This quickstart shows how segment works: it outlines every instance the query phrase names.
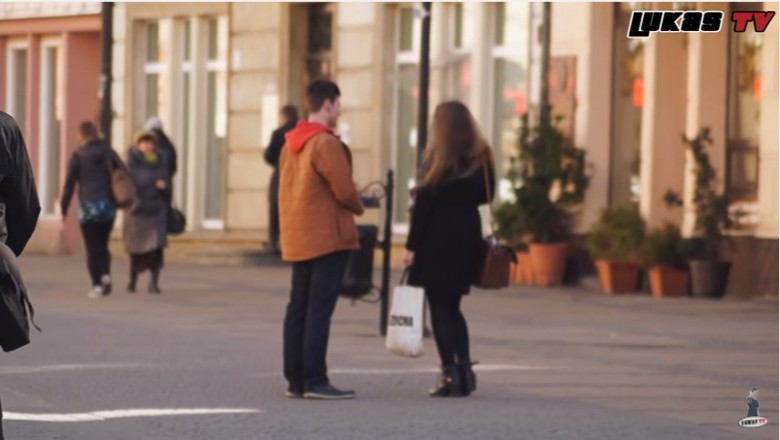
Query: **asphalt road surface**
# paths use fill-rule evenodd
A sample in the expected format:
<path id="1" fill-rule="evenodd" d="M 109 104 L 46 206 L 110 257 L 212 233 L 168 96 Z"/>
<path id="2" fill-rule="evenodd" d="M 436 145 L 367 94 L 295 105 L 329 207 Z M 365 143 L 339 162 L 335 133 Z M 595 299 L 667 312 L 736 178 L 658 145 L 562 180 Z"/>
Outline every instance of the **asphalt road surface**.
<path id="1" fill-rule="evenodd" d="M 778 439 L 778 308 L 776 301 L 655 300 L 645 296 L 608 297 L 584 290 L 516 288 L 495 292 L 473 292 L 464 304 L 472 335 L 473 357 L 478 360 L 479 392 L 466 399 L 432 399 L 426 395 L 436 378 L 437 358 L 432 340 L 426 340 L 426 355 L 414 360 L 388 354 L 378 333 L 378 304 L 340 302 L 334 317 L 329 356 L 330 378 L 336 386 L 356 389 L 358 398 L 352 401 L 326 402 L 285 399 L 281 366 L 281 329 L 289 279 L 288 267 L 219 267 L 173 263 L 164 269 L 161 296 L 124 293 L 126 262 L 114 262 L 116 293 L 105 299 L 87 300 L 84 264 L 80 258 L 25 257 L 22 266 L 43 333 L 34 335 L 32 345 L 11 354 L 0 354 L 0 394 L 5 412 L 4 429 L 9 440 L 138 440 L 345 439 L 610 439 L 719 440 Z M 752 386 L 760 387 L 760 414 L 770 419 L 767 427 L 747 429 L 736 424 L 747 413 L 746 396 Z"/>

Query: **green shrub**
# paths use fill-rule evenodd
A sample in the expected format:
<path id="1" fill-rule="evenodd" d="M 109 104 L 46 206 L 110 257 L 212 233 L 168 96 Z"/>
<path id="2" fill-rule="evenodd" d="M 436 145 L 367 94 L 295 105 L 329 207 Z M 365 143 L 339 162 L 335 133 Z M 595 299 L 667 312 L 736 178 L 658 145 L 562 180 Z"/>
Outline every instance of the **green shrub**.
<path id="1" fill-rule="evenodd" d="M 602 211 L 599 219 L 585 239 L 585 246 L 594 260 L 605 260 L 619 262 L 637 261 L 637 255 L 645 234 L 645 223 L 638 211 L 637 205 L 632 203 L 610 206 Z"/>
<path id="2" fill-rule="evenodd" d="M 671 266 L 681 268 L 685 267 L 690 245 L 682 237 L 679 227 L 673 224 L 668 224 L 662 228 L 655 229 L 646 236 L 640 248 L 640 261 L 643 266 L 647 268 L 660 265 Z"/>

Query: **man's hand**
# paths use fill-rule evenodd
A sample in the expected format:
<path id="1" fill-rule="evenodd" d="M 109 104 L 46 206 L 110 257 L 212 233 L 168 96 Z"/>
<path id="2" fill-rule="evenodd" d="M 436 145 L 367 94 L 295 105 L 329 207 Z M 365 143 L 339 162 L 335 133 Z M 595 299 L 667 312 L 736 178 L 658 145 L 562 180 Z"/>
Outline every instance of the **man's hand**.
<path id="1" fill-rule="evenodd" d="M 156 182 L 156 187 L 160 190 L 165 190 L 166 188 L 166 184 L 164 180 L 160 179 L 159 178 Z"/>
<path id="2" fill-rule="evenodd" d="M 404 258 L 403 262 L 405 267 L 407 268 L 411 267 L 414 262 L 414 258 L 415 254 L 413 251 L 407 251 L 404 257 Z"/>

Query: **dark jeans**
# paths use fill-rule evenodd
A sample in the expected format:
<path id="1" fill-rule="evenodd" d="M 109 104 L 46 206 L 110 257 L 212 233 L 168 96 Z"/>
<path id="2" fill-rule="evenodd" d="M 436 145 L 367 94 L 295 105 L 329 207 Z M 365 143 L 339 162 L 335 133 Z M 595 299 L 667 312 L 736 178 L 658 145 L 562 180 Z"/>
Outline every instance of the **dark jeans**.
<path id="1" fill-rule="evenodd" d="M 330 383 L 327 374 L 326 357 L 331 319 L 337 300 L 349 256 L 349 251 L 340 251 L 307 261 L 294 263 L 292 273 L 292 287 L 284 323 L 284 374 L 291 388 L 299 391 Z"/>
<path id="2" fill-rule="evenodd" d="M 89 273 L 93 286 L 99 286 L 103 275 L 110 275 L 111 261 L 111 256 L 108 247 L 108 243 L 111 231 L 113 227 L 113 221 L 107 222 L 95 222 L 85 223 L 81 225 L 82 233 L 86 247 L 87 257 L 87 265 Z"/>
<path id="3" fill-rule="evenodd" d="M 434 337 L 442 366 L 450 366 L 455 364 L 455 355 L 461 360 L 468 359 L 470 355 L 468 327 L 460 308 L 463 295 L 446 292 L 430 292 L 426 290 L 426 295 L 430 308 Z"/>
<path id="4" fill-rule="evenodd" d="M 270 183 L 269 191 L 268 195 L 269 199 L 269 245 L 271 250 L 278 252 L 280 248 L 280 236 L 279 213 L 278 199 L 279 183 L 279 173 L 277 168 L 273 174 Z"/>

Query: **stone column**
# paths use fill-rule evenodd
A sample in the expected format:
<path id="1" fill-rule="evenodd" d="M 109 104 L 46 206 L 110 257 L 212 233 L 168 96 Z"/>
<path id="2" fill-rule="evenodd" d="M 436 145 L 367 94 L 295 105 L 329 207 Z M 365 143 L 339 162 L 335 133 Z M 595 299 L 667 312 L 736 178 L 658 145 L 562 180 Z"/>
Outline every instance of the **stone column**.
<path id="1" fill-rule="evenodd" d="M 668 222 L 679 224 L 681 217 L 680 210 L 668 209 L 664 202 L 664 194 L 670 189 L 682 195 L 684 177 L 685 151 L 681 138 L 686 129 L 686 43 L 687 35 L 682 33 L 656 33 L 645 39 L 644 92 L 644 106 L 642 114 L 642 130 L 640 139 L 640 211 L 649 228 L 658 227 Z M 658 4 L 656 9 L 672 10 L 671 4 Z"/>
<path id="2" fill-rule="evenodd" d="M 779 135 L 778 134 L 778 78 L 778 25 L 776 16 L 764 34 L 762 53 L 761 78 L 762 82 L 760 115 L 759 154 L 760 159 L 758 196 L 759 214 L 759 221 L 755 236 L 761 238 L 778 239 L 778 176 L 777 172 Z M 778 4 L 775 2 L 764 2 L 764 9 L 778 12 Z"/>

